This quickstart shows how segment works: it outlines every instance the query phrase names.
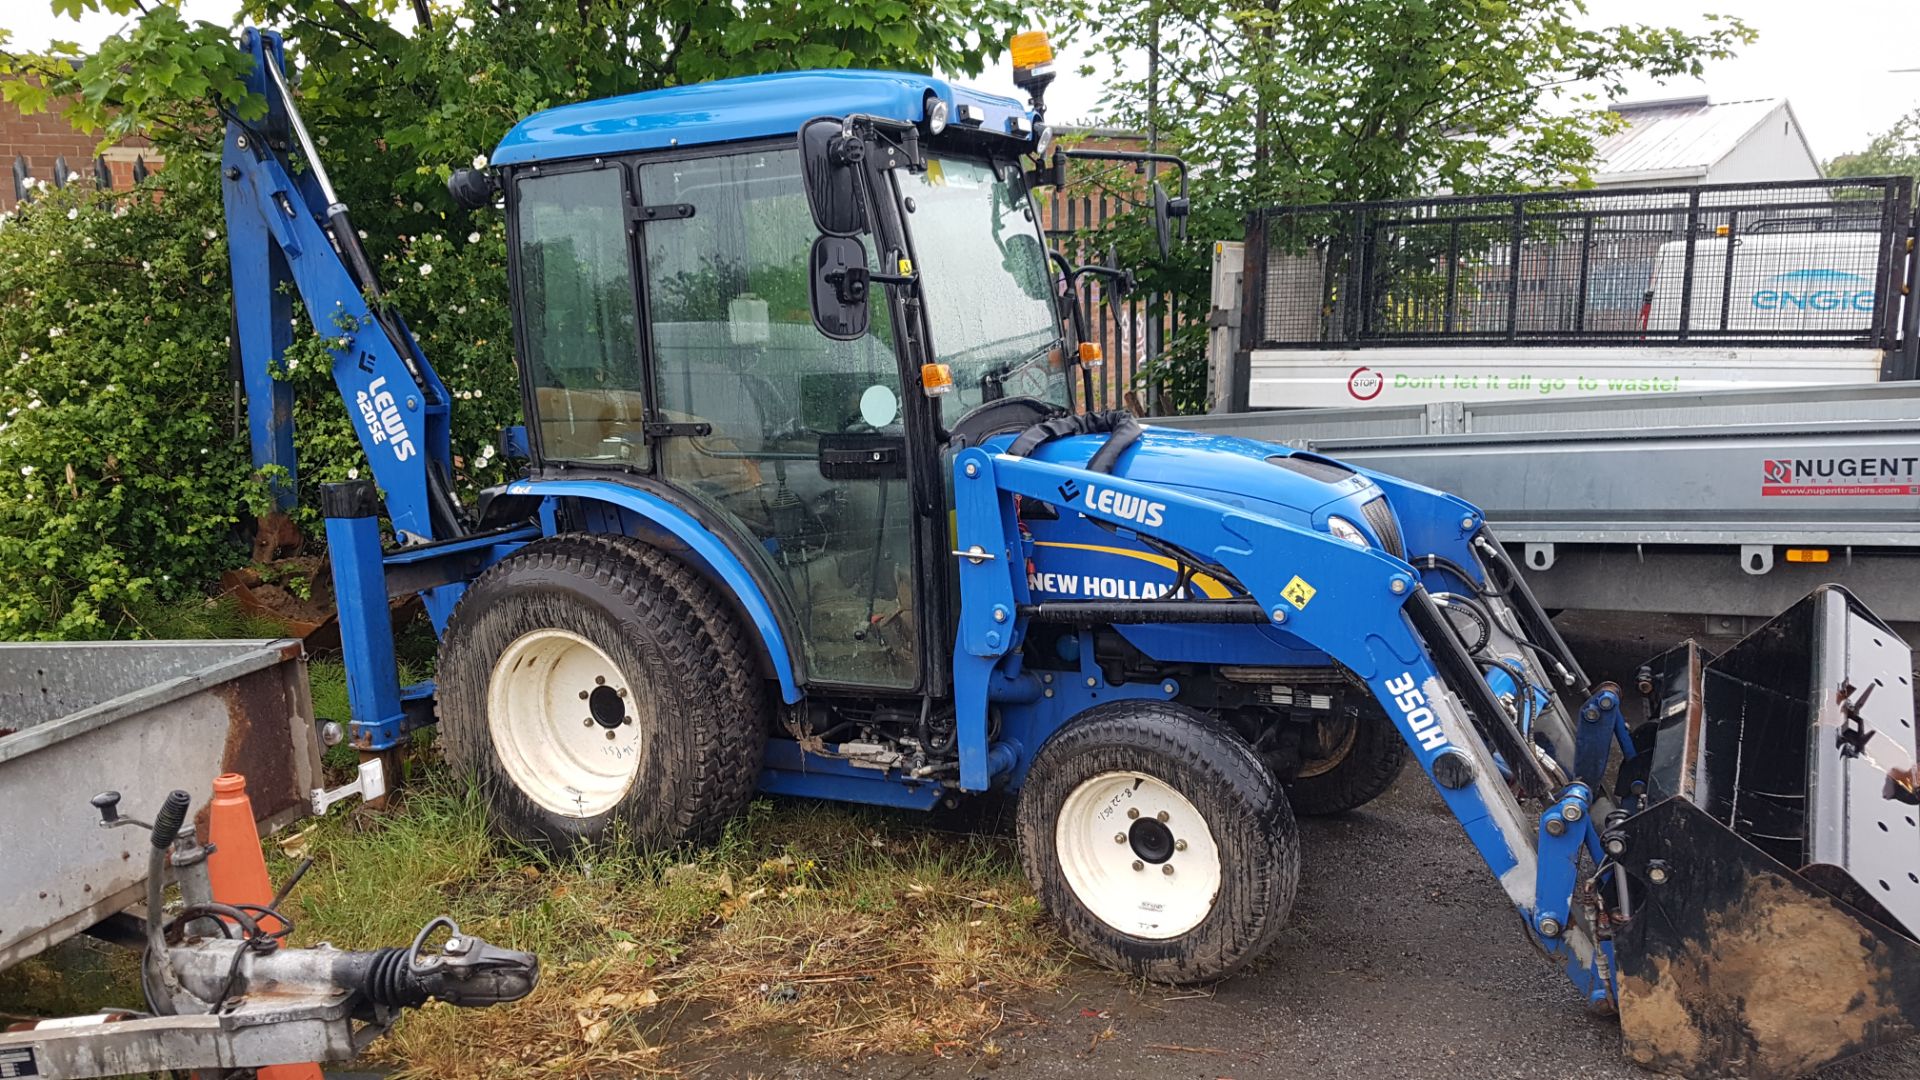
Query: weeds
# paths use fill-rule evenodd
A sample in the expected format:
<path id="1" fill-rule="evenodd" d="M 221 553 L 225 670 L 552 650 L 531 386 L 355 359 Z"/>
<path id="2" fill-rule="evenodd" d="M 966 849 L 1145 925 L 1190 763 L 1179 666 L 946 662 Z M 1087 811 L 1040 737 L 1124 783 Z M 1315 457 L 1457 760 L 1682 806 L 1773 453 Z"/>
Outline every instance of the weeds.
<path id="1" fill-rule="evenodd" d="M 746 1044 L 822 1059 L 978 1044 L 996 1027 L 1004 999 L 1053 986 L 1065 974 L 1064 951 L 1048 929 L 1004 839 L 927 831 L 922 820 L 823 804 L 758 802 L 709 849 L 648 857 L 620 845 L 565 855 L 507 844 L 489 833 L 483 802 L 472 788 L 435 768 L 406 793 L 404 806 L 393 814 L 336 813 L 275 845 L 276 880 L 304 856 L 316 862 L 291 901 L 301 942 L 327 940 L 346 948 L 402 944 L 435 914 L 450 913 L 468 933 L 541 956 L 542 986 L 526 1001 L 478 1012 L 434 1005 L 407 1015 L 371 1054 L 413 1077 L 629 1075 Z"/>

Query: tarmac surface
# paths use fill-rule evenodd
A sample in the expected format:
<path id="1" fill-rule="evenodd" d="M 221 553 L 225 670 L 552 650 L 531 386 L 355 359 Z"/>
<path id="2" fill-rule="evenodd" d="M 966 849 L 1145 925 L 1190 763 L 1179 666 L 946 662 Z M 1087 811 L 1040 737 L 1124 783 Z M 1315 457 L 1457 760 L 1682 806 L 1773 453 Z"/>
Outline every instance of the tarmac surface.
<path id="1" fill-rule="evenodd" d="M 1122 1077 L 1401 1080 L 1433 1077 L 1530 1080 L 1651 1079 L 1622 1059 L 1616 1020 L 1588 1014 L 1571 986 L 1529 947 L 1519 918 L 1424 777 L 1410 767 L 1392 791 L 1364 809 L 1334 819 L 1302 820 L 1303 872 L 1289 926 L 1271 952 L 1251 970 L 1201 993 L 1144 987 L 1098 971 L 1084 970 L 1060 993 L 1010 1011 L 995 1039 L 1004 1050 L 995 1057 L 886 1059 L 834 1067 L 747 1055 L 709 1064 L 708 1075 L 922 1078 L 977 1076 L 1115 1080 Z M 1640 659 L 1672 643 L 1670 634 L 1633 623 L 1567 625 L 1590 678 L 1627 682 Z M 1913 1080 L 1920 1077 L 1920 1039 L 1842 1061 L 1819 1074 L 1819 1080 Z"/>

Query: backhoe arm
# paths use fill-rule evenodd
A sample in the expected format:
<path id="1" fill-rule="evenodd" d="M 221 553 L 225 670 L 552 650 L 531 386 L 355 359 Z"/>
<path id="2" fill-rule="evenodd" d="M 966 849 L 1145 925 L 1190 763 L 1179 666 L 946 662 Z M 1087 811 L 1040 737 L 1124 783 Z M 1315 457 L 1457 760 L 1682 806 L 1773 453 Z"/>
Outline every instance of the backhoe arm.
<path id="1" fill-rule="evenodd" d="M 283 509 L 293 504 L 298 474 L 293 439 L 293 387 L 283 379 L 286 349 L 292 338 L 291 287 L 297 290 L 315 330 L 329 345 L 335 381 L 387 506 L 397 540 L 403 545 L 460 535 L 460 511 L 451 493 L 448 394 L 398 315 L 378 308 L 379 289 L 356 235 L 303 131 L 287 87 L 280 35 L 248 28 L 241 42 L 256 58 L 248 87 L 267 98 L 267 115 L 251 123 L 229 113 L 222 163 L 222 182 L 234 297 L 234 325 L 247 399 L 251 442 L 255 467 L 275 469 L 276 498 Z M 288 165 L 296 140 L 305 152 L 304 167 L 295 173 Z"/>

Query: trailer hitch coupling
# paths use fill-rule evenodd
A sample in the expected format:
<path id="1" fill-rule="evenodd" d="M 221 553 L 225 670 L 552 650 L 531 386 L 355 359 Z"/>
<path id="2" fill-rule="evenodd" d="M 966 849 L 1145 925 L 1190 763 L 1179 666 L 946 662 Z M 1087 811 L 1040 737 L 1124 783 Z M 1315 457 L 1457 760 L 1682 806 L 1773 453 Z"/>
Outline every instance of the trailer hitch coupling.
<path id="1" fill-rule="evenodd" d="M 1615 937 L 1620 1016 L 1628 1055 L 1645 1066 L 1692 1077 L 1744 1076 L 1764 1080 L 1802 1076 L 1834 1060 L 1920 1032 L 1920 811 L 1912 804 L 1915 745 L 1911 652 L 1905 643 L 1843 588 L 1825 585 L 1715 659 L 1690 642 L 1648 663 L 1650 721 L 1634 735 L 1639 755 L 1622 766 L 1618 789 L 1631 815 L 1619 826 L 1626 842 L 1617 862 L 1632 882 L 1634 912 Z"/>

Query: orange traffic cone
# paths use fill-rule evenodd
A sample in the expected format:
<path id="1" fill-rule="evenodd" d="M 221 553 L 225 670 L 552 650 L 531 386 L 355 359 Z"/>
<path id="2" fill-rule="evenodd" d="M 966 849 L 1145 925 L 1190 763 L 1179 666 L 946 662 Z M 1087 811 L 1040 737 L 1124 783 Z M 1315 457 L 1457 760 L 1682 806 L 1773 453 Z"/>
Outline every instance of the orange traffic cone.
<path id="1" fill-rule="evenodd" d="M 235 773 L 218 775 L 213 784 L 214 795 L 209 807 L 207 840 L 215 849 L 207 859 L 212 898 L 219 903 L 264 905 L 271 902 L 274 892 L 266 867 L 255 818 L 246 791 L 245 776 Z M 303 1063 L 263 1067 L 258 1070 L 259 1080 L 323 1080 L 318 1064 Z M 280 929 L 272 920 L 267 920 L 266 930 Z"/>

